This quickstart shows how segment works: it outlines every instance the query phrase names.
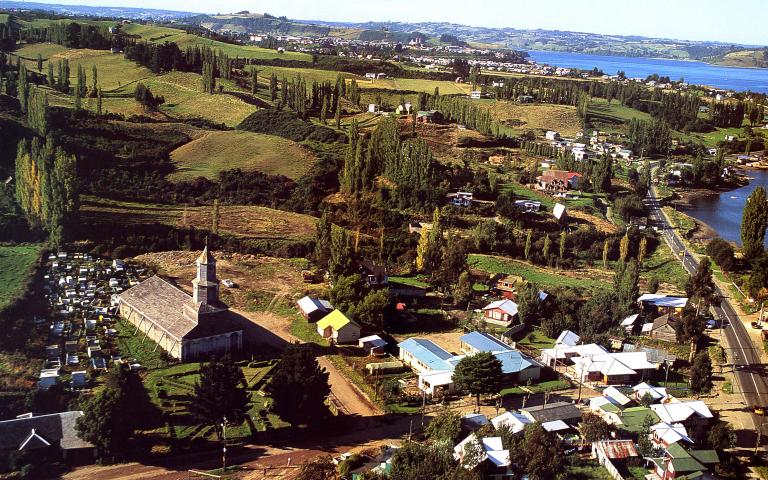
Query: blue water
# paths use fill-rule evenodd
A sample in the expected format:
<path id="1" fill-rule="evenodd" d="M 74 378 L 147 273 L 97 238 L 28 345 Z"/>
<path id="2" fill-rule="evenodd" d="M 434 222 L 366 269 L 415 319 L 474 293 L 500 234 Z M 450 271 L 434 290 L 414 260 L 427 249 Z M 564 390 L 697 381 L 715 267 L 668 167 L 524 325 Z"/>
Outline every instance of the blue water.
<path id="1" fill-rule="evenodd" d="M 741 245 L 740 230 L 743 209 L 750 194 L 759 186 L 768 189 L 768 171 L 764 170 L 746 171 L 746 173 L 750 180 L 748 185 L 732 191 L 696 199 L 691 202 L 691 207 L 682 210 L 687 214 L 709 225 L 723 238 Z M 768 237 L 765 244 L 768 245 Z"/>
<path id="2" fill-rule="evenodd" d="M 716 66 L 701 62 L 645 58 L 593 55 L 576 53 L 543 51 L 529 51 L 530 58 L 538 63 L 571 68 L 590 70 L 595 67 L 612 76 L 619 71 L 624 71 L 629 78 L 639 77 L 644 78 L 652 74 L 656 73 L 662 76 L 668 76 L 673 80 L 678 80 L 682 78 L 689 83 L 739 91 L 750 91 L 762 93 L 768 93 L 768 69 L 761 69 L 726 67 Z"/>

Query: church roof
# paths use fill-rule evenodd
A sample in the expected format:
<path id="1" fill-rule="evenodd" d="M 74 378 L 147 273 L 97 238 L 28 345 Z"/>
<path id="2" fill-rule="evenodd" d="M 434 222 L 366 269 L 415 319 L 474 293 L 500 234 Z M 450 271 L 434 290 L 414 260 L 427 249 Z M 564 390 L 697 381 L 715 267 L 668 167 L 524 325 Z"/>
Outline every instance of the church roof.
<path id="1" fill-rule="evenodd" d="M 93 447 L 93 445 L 79 438 L 75 429 L 76 420 L 84 413 L 80 411 L 70 411 L 51 414 L 13 419 L 0 422 L 0 450 L 24 449 L 33 449 L 52 444 L 57 444 L 63 449 L 76 449 Z"/>
<path id="2" fill-rule="evenodd" d="M 227 309 L 217 309 L 211 306 L 193 302 L 191 296 L 157 276 L 153 276 L 120 294 L 120 299 L 177 340 L 199 338 L 243 330 Z M 200 315 L 204 315 L 204 321 L 198 322 L 184 313 L 187 308 Z"/>

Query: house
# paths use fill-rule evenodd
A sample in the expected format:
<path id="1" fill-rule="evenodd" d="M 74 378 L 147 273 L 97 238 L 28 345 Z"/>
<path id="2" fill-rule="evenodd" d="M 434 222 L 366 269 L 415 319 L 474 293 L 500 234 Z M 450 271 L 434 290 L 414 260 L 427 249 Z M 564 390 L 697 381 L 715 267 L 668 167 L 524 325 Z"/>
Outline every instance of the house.
<path id="1" fill-rule="evenodd" d="M 533 103 L 534 101 L 534 97 L 529 95 L 519 95 L 517 98 L 517 102 L 521 104 L 526 104 Z"/>
<path id="2" fill-rule="evenodd" d="M 467 207 L 471 206 L 473 201 L 473 193 L 469 192 L 460 192 L 450 193 L 446 195 L 449 204 L 454 206 Z"/>
<path id="3" fill-rule="evenodd" d="M 538 201 L 526 200 L 515 200 L 515 206 L 520 210 L 526 213 L 533 213 L 538 212 L 541 208 L 542 203 Z"/>
<path id="4" fill-rule="evenodd" d="M 523 431 L 526 425 L 534 423 L 530 418 L 520 413 L 516 413 L 508 411 L 492 419 L 491 422 L 496 429 L 499 429 L 502 425 L 506 425 L 511 429 L 512 433 L 518 433 Z"/>
<path id="5" fill-rule="evenodd" d="M 658 369 L 657 365 L 650 363 L 645 352 L 620 352 L 616 353 L 606 353 L 573 358 L 575 375 L 583 382 L 589 382 L 602 383 L 608 385 L 626 385 L 647 377 L 654 371 Z"/>
<path id="6" fill-rule="evenodd" d="M 669 313 L 670 314 L 681 314 L 688 302 L 688 298 L 655 294 L 642 294 L 637 300 L 638 304 L 644 312 L 651 314 L 661 315 Z"/>
<path id="7" fill-rule="evenodd" d="M 339 310 L 335 310 L 317 322 L 316 326 L 318 334 L 324 338 L 329 339 L 334 343 L 340 344 L 357 342 L 360 337 L 361 327 L 356 323 L 348 318 Z"/>
<path id="8" fill-rule="evenodd" d="M 69 463 L 76 463 L 93 462 L 95 453 L 94 446 L 90 443 L 79 438 L 75 428 L 77 419 L 83 415 L 83 411 L 68 411 L 53 414 L 39 415 L 28 414 L 11 420 L 0 421 L 0 452 L 12 452 L 16 451 L 29 452 L 56 452 Z"/>
<path id="9" fill-rule="evenodd" d="M 540 361 L 550 367 L 555 369 L 559 366 L 565 366 L 571 364 L 577 359 L 584 357 L 608 353 L 606 349 L 599 345 L 592 343 L 572 346 L 562 345 L 556 345 L 552 348 L 548 349 L 543 349 L 541 352 Z"/>
<path id="10" fill-rule="evenodd" d="M 333 311 L 333 306 L 326 300 L 318 299 L 307 296 L 300 298 L 297 302 L 300 314 L 309 322 L 315 323 Z"/>
<path id="11" fill-rule="evenodd" d="M 670 424 L 679 423 L 683 424 L 692 435 L 693 438 L 702 438 L 705 433 L 706 428 L 714 417 L 712 413 L 704 402 L 699 400 L 693 401 L 681 401 L 672 397 L 664 403 L 655 404 L 650 407 L 657 415 L 661 421 Z"/>
<path id="12" fill-rule="evenodd" d="M 475 90 L 470 93 L 470 98 L 473 99 L 481 99 L 482 97 L 482 92 L 478 90 Z"/>
<path id="13" fill-rule="evenodd" d="M 647 396 L 654 402 L 658 402 L 666 398 L 668 395 L 666 388 L 662 387 L 651 386 L 647 383 L 643 382 L 632 387 L 633 391 L 632 398 L 639 402 Z"/>
<path id="14" fill-rule="evenodd" d="M 572 347 L 578 345 L 581 339 L 579 335 L 569 330 L 563 330 L 556 340 L 555 347 L 559 346 Z"/>
<path id="15" fill-rule="evenodd" d="M 501 437 L 484 437 L 478 440 L 477 436 L 473 433 L 467 437 L 454 447 L 453 459 L 460 463 L 466 468 L 471 470 L 478 469 L 482 469 L 484 478 L 495 479 L 500 479 L 513 478 L 513 473 L 509 468 L 511 464 L 509 450 L 503 449 Z M 475 449 L 466 450 L 470 444 L 475 444 L 479 445 L 479 451 L 483 453 L 477 458 L 466 456 L 475 451 Z"/>
<path id="16" fill-rule="evenodd" d="M 559 420 L 569 423 L 577 422 L 581 417 L 581 411 L 574 404 L 567 402 L 554 402 L 546 405 L 522 408 L 520 412 L 532 422 L 543 423 Z"/>
<path id="17" fill-rule="evenodd" d="M 544 171 L 541 176 L 537 177 L 536 189 L 539 190 L 549 192 L 562 193 L 572 189 L 578 188 L 579 182 L 582 175 L 575 172 L 570 172 L 563 170 L 550 169 Z"/>
<path id="18" fill-rule="evenodd" d="M 503 326 L 508 326 L 514 321 L 518 314 L 518 308 L 516 303 L 509 299 L 505 299 L 492 302 L 482 309 L 483 313 L 483 320 L 488 323 Z"/>
<path id="19" fill-rule="evenodd" d="M 461 351 L 467 354 L 473 354 L 483 352 L 497 353 L 510 350 L 510 347 L 492 335 L 488 333 L 473 331 L 460 337 L 460 345 Z"/>
<path id="20" fill-rule="evenodd" d="M 550 141 L 559 141 L 561 137 L 558 131 L 547 131 L 545 134 L 545 138 Z"/>
<path id="21" fill-rule="evenodd" d="M 368 112 L 371 113 L 376 113 L 380 111 L 379 106 L 376 104 L 369 104 L 368 107 Z"/>
<path id="22" fill-rule="evenodd" d="M 495 352 L 494 355 L 501 363 L 505 382 L 520 383 L 524 383 L 530 380 L 534 381 L 539 379 L 541 374 L 541 365 L 531 358 L 517 350 L 510 349 L 510 350 L 499 352 Z"/>
<path id="23" fill-rule="evenodd" d="M 387 343 L 384 339 L 377 335 L 373 335 L 365 337 L 358 339 L 358 346 L 368 351 L 370 356 L 380 355 L 384 354 Z"/>
<path id="24" fill-rule="evenodd" d="M 720 461 L 716 451 L 712 450 L 687 450 L 678 442 L 666 448 L 663 456 L 659 457 L 649 458 L 653 466 L 656 477 L 662 480 L 680 479 L 709 478 L 704 476 L 705 472 Z"/>
<path id="25" fill-rule="evenodd" d="M 374 81 L 377 77 L 377 74 L 372 72 L 368 72 L 370 73 L 365 73 L 365 78 L 370 79 L 374 79 Z"/>
<path id="26" fill-rule="evenodd" d="M 668 342 L 677 343 L 676 326 L 677 320 L 668 313 L 654 319 L 650 324 L 646 324 L 643 326 L 642 333 L 652 338 Z"/>
<path id="27" fill-rule="evenodd" d="M 523 285 L 525 281 L 522 277 L 515 275 L 507 275 L 498 279 L 496 283 L 496 290 L 498 290 L 505 299 L 515 299 L 517 292 L 517 288 Z"/>
<path id="28" fill-rule="evenodd" d="M 625 330 L 628 334 L 632 334 L 640 314 L 633 314 L 623 319 L 620 324 Z"/>
<path id="29" fill-rule="evenodd" d="M 623 394 L 623 393 L 613 386 L 609 386 L 603 390 L 602 395 L 615 405 L 625 408 L 634 402 L 631 398 Z"/>
<path id="30" fill-rule="evenodd" d="M 639 457 L 635 444 L 632 440 L 604 440 L 592 443 L 592 457 L 597 459 L 598 463 L 604 466 L 611 476 L 616 480 L 622 480 L 625 478 L 631 478 L 628 469 L 627 463 L 629 459 Z"/>
<path id="31" fill-rule="evenodd" d="M 620 149 L 617 154 L 619 158 L 626 160 L 630 160 L 633 158 L 633 154 L 632 150 L 626 149 Z"/>
<path id="32" fill-rule="evenodd" d="M 364 260 L 361 264 L 361 275 L 369 287 L 373 287 L 386 286 L 388 283 L 388 278 L 385 265 L 377 263 L 371 260 Z"/>
<path id="33" fill-rule="evenodd" d="M 219 284 L 216 274 L 216 261 L 206 246 L 196 262 L 196 278 L 192 281 L 193 293 L 191 297 L 183 291 L 157 276 L 151 277 L 121 293 L 119 297 L 119 314 L 134 325 L 138 330 L 156 343 L 172 357 L 185 362 L 213 354 L 241 350 L 243 346 L 243 328 L 231 314 L 227 306 L 219 301 Z"/>
<path id="34" fill-rule="evenodd" d="M 685 426 L 679 423 L 673 424 L 669 424 L 665 422 L 660 422 L 650 427 L 650 437 L 654 445 L 658 448 L 668 448 L 669 446 L 678 442 L 685 442 L 691 444 L 695 443 L 688 435 Z"/>

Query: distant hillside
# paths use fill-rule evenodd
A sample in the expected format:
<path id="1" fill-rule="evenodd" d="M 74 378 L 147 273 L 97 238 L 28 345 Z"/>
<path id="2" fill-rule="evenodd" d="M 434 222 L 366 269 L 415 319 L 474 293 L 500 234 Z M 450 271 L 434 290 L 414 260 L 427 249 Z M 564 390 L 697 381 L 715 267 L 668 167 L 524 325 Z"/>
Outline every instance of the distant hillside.
<path id="1" fill-rule="evenodd" d="M 768 68 L 768 47 L 757 50 L 742 50 L 729 53 L 711 62 L 717 65 L 750 68 Z"/>

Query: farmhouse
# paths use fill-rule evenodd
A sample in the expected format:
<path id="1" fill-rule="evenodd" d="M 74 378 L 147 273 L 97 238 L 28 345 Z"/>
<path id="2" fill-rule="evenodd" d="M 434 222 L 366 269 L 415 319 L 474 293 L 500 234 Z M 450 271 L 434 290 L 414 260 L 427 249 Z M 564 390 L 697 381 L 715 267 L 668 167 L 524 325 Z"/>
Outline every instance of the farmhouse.
<path id="1" fill-rule="evenodd" d="M 297 303 L 301 315 L 309 322 L 316 322 L 318 321 L 327 315 L 333 310 L 333 306 L 326 300 L 318 299 L 306 296 L 298 300 Z"/>
<path id="2" fill-rule="evenodd" d="M 560 139 L 560 135 L 558 132 L 554 131 L 547 131 L 545 135 L 545 139 L 552 141 L 559 141 Z"/>
<path id="3" fill-rule="evenodd" d="M 518 308 L 516 303 L 509 299 L 505 299 L 492 302 L 482 309 L 483 313 L 483 319 L 488 323 L 503 326 L 509 326 L 518 315 Z"/>
<path id="4" fill-rule="evenodd" d="M 94 456 L 94 446 L 78 437 L 75 428 L 76 420 L 83 415 L 83 411 L 69 411 L 59 413 L 37 416 L 30 414 L 15 419 L 0 421 L 0 452 L 10 452 L 14 451 L 29 452 L 54 452 L 61 455 L 68 462 L 92 461 Z"/>
<path id="5" fill-rule="evenodd" d="M 164 349 L 169 355 L 182 361 L 189 361 L 212 354 L 240 350 L 243 345 L 243 329 L 230 315 L 227 307 L 218 300 L 219 286 L 216 274 L 216 261 L 206 246 L 196 263 L 197 276 L 193 281 L 193 293 L 191 297 L 183 291 L 157 276 L 153 276 L 120 294 L 118 298 L 120 314 L 135 326 L 140 331 Z"/>
<path id="6" fill-rule="evenodd" d="M 330 339 L 335 343 L 348 343 L 359 341 L 361 328 L 358 324 L 348 318 L 340 310 L 335 310 L 317 322 L 317 331 L 323 338 Z"/>

